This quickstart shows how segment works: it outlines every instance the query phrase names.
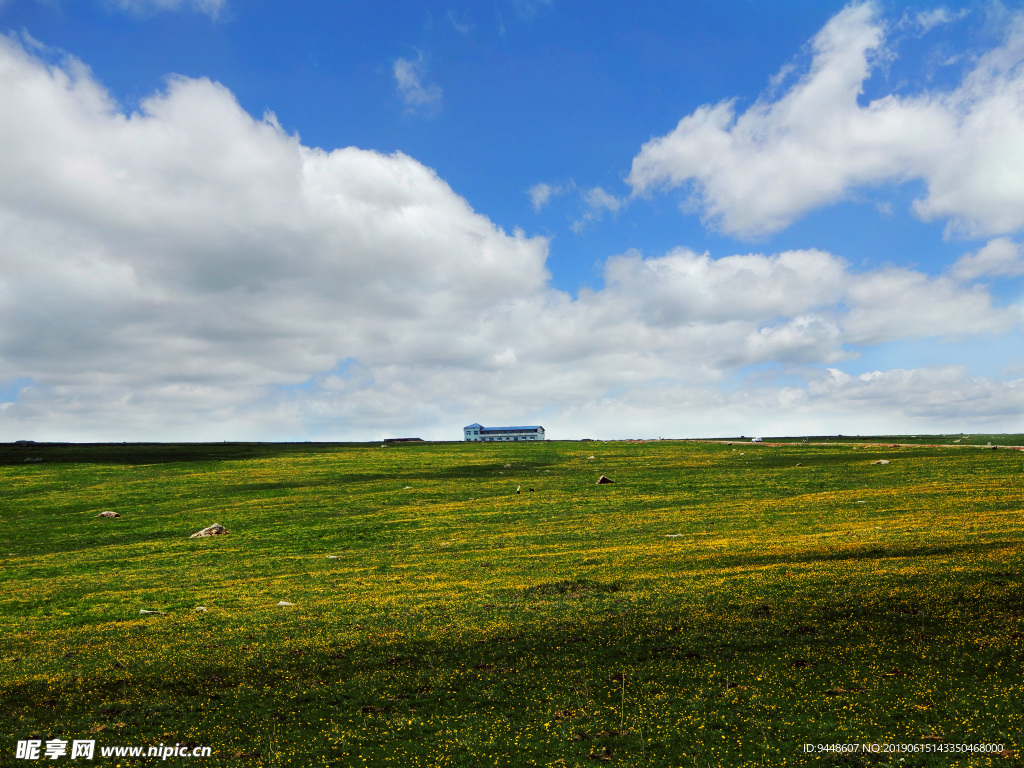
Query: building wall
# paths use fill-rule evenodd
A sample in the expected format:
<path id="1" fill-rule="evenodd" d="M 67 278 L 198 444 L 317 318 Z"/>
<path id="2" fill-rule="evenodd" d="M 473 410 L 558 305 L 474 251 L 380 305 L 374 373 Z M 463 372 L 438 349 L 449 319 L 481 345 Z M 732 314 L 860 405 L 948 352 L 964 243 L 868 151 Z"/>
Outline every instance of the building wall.
<path id="1" fill-rule="evenodd" d="M 505 427 L 495 427 L 489 428 L 472 426 L 464 428 L 464 441 L 489 442 L 515 442 L 545 440 L 545 433 L 542 427 L 531 429 L 517 429 Z"/>

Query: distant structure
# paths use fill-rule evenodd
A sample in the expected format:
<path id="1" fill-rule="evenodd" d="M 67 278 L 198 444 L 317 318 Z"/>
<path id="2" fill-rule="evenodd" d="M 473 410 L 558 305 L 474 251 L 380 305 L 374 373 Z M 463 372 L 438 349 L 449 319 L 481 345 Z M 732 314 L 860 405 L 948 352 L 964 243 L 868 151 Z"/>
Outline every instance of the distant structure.
<path id="1" fill-rule="evenodd" d="M 540 426 L 484 427 L 477 423 L 464 427 L 464 441 L 481 441 L 485 442 L 504 441 L 530 441 L 545 440 L 545 429 Z"/>

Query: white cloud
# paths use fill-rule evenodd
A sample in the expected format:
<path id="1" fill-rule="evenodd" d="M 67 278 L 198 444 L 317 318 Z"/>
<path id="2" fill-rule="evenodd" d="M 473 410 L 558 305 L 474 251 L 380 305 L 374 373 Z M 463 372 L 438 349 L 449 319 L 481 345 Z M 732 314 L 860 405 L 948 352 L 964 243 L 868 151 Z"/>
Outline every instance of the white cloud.
<path id="1" fill-rule="evenodd" d="M 734 100 L 703 106 L 681 120 L 671 133 L 648 141 L 634 159 L 628 180 L 636 194 L 689 185 L 694 193 L 688 205 L 702 211 L 706 223 L 738 236 L 757 236 L 778 231 L 806 212 L 842 200 L 858 187 L 921 179 L 928 192 L 913 204 L 915 212 L 925 220 L 946 219 L 951 230 L 974 236 L 1006 234 L 1024 226 L 1024 67 L 1024 16 L 1013 17 L 1004 44 L 981 58 L 956 89 L 903 96 L 889 94 L 862 106 L 858 101 L 877 61 L 890 54 L 884 47 L 885 31 L 873 2 L 850 5 L 827 23 L 812 42 L 813 58 L 809 71 L 777 99 L 762 99 L 738 114 Z"/>
<path id="2" fill-rule="evenodd" d="M 662 258 L 644 259 L 634 252 L 609 259 L 605 268 L 606 300 L 626 306 L 654 326 L 675 325 L 700 320 L 720 322 L 735 320 L 754 322 L 802 315 L 812 310 L 834 305 L 842 298 L 846 274 L 844 261 L 821 251 L 788 251 L 773 257 L 756 254 L 732 256 L 716 259 L 684 249 L 676 249 Z"/>
<path id="3" fill-rule="evenodd" d="M 9 37 L 0 39 L 0 258 L 0 369 L 11 390 L 0 407 L 0 432 L 10 439 L 226 439 L 377 438 L 398 432 L 454 438 L 463 423 L 510 420 L 543 423 L 557 436 L 617 436 L 634 428 L 676 435 L 748 431 L 773 408 L 806 419 L 864 420 L 909 413 L 911 400 L 861 397 L 853 383 L 818 385 L 821 365 L 836 365 L 868 343 L 923 334 L 992 333 L 1022 324 L 1019 309 L 995 307 L 985 288 L 905 270 L 854 273 L 840 257 L 816 250 L 714 257 L 680 248 L 653 258 L 632 251 L 606 260 L 604 288 L 571 297 L 550 287 L 546 264 L 548 240 L 500 230 L 424 165 L 401 153 L 386 155 L 351 147 L 329 151 L 304 146 L 272 119 L 249 116 L 224 86 L 202 79 L 175 78 L 126 115 L 78 61 L 49 66 Z M 984 399 L 1017 397 L 1010 385 L 972 380 L 968 412 L 984 418 L 1004 407 Z M 750 365 L 775 365 L 804 386 L 759 384 L 732 391 L 728 387 Z M 593 194 L 594 204 L 613 212 L 616 199 Z M 916 392 L 918 377 L 892 383 Z M 961 392 L 960 379 L 940 380 Z"/>
<path id="4" fill-rule="evenodd" d="M 1024 274 L 1024 251 L 1019 244 L 1004 237 L 991 240 L 975 254 L 966 254 L 957 261 L 951 269 L 952 276 L 959 280 L 971 280 L 982 277 L 1015 276 Z"/>
<path id="5" fill-rule="evenodd" d="M 550 201 L 552 197 L 562 194 L 567 190 L 563 186 L 557 185 L 550 185 L 546 183 L 537 183 L 531 187 L 527 192 L 531 200 L 535 212 L 539 212 Z"/>
<path id="6" fill-rule="evenodd" d="M 425 83 L 426 67 L 424 57 L 420 54 L 416 60 L 409 60 L 402 58 L 397 59 L 393 66 L 393 72 L 399 94 L 409 110 L 421 110 L 435 108 L 439 105 L 442 97 L 442 89 L 435 84 Z"/>
<path id="7" fill-rule="evenodd" d="M 788 364 L 803 363 L 833 363 L 853 356 L 841 348 L 841 330 L 835 322 L 819 315 L 810 314 L 799 316 L 775 326 L 765 326 L 749 334 L 745 340 L 740 359 L 746 364 L 772 362 Z"/>
<path id="8" fill-rule="evenodd" d="M 467 19 L 460 19 L 453 9 L 448 9 L 448 18 L 450 23 L 455 30 L 461 34 L 466 35 L 471 34 L 474 29 L 474 25 Z"/>
<path id="9" fill-rule="evenodd" d="M 911 370 L 876 371 L 853 377 L 837 369 L 801 371 L 810 382 L 807 386 L 771 386 L 745 380 L 744 386 L 726 390 L 679 382 L 654 381 L 645 387 L 580 403 L 566 410 L 563 422 L 579 436 L 674 437 L 684 429 L 690 434 L 710 436 L 832 434 L 861 435 L 886 434 L 941 433 L 977 430 L 1014 431 L 1024 423 L 1024 380 L 1004 382 L 974 377 L 957 365 Z M 559 434 L 561 421 L 545 424 L 549 434 Z"/>
<path id="10" fill-rule="evenodd" d="M 927 420 L 937 426 L 944 423 L 952 426 L 990 422 L 1006 424 L 1010 429 L 1021 422 L 1021 415 L 1024 411 L 1024 380 L 1001 382 L 972 376 L 961 366 L 952 365 L 925 369 L 878 371 L 852 376 L 835 369 L 821 376 L 808 387 L 807 396 L 835 407 L 862 410 L 871 406 L 899 404 L 904 424 L 911 425 L 917 419 Z M 882 433 L 881 425 L 867 424 L 861 434 Z"/>
<path id="11" fill-rule="evenodd" d="M 111 5 L 129 13 L 145 14 L 157 11 L 175 11 L 184 8 L 189 8 L 208 15 L 216 20 L 227 5 L 227 0 L 106 0 Z"/>
<path id="12" fill-rule="evenodd" d="M 524 20 L 531 20 L 543 9 L 549 7 L 553 4 L 553 0 L 512 0 L 513 7 L 518 17 Z"/>
<path id="13" fill-rule="evenodd" d="M 580 219 L 573 222 L 570 228 L 577 234 L 581 233 L 587 224 L 603 219 L 605 212 L 616 214 L 627 204 L 627 200 L 616 197 L 601 187 L 595 187 L 581 192 L 586 207 Z"/>
<path id="14" fill-rule="evenodd" d="M 598 211 L 606 210 L 612 213 L 617 213 L 624 205 L 625 201 L 612 195 L 600 187 L 596 187 L 589 190 L 585 193 L 584 198 L 591 210 Z"/>
<path id="15" fill-rule="evenodd" d="M 966 11 L 955 13 L 944 7 L 941 7 L 918 12 L 912 17 L 914 25 L 924 34 L 935 28 L 952 22 L 962 17 Z"/>
<path id="16" fill-rule="evenodd" d="M 921 273 L 903 268 L 888 268 L 855 277 L 847 289 L 846 304 L 850 309 L 843 319 L 844 340 L 854 345 L 872 345 L 900 339 L 938 337 L 952 340 L 975 334 L 989 333 L 997 335 L 1011 330 L 1020 323 L 1020 313 L 1017 307 L 1003 308 L 994 307 L 989 293 L 979 285 L 965 289 L 952 279 L 945 277 L 931 278 Z"/>
<path id="17" fill-rule="evenodd" d="M 210 387 L 248 393 L 235 398 L 240 404 L 268 385 L 297 384 L 349 357 L 376 360 L 446 344 L 435 339 L 455 326 L 469 326 L 491 304 L 540 291 L 545 285 L 546 240 L 505 233 L 474 211 L 429 169 L 402 154 L 386 155 L 350 148 L 328 152 L 307 148 L 270 121 L 252 120 L 223 86 L 204 80 L 171 79 L 165 92 L 145 100 L 137 114 L 123 115 L 79 63 L 50 68 L 6 37 L 0 43 L 0 149 L 0 187 L 0 356 L 5 372 L 27 371 L 51 397 L 142 402 L 164 385 L 202 411 L 215 399 L 202 393 Z"/>
<path id="18" fill-rule="evenodd" d="M 580 233 L 587 223 L 601 220 L 606 212 L 616 214 L 628 204 L 628 200 L 614 196 L 601 187 L 595 187 L 587 189 L 581 189 L 572 181 L 566 184 L 558 185 L 539 183 L 532 186 L 527 192 L 535 211 L 539 212 L 554 197 L 577 190 L 582 198 L 584 209 L 580 219 L 572 225 L 573 230 Z"/>

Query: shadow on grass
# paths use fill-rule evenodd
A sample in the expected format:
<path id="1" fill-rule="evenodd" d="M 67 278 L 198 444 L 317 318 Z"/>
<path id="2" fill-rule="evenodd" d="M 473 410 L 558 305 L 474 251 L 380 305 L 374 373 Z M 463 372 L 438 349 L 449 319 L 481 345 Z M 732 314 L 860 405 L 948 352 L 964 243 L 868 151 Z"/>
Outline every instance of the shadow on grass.
<path id="1" fill-rule="evenodd" d="M 683 716 L 697 707 L 718 742 L 745 743 L 775 716 L 778 705 L 799 706 L 811 713 L 830 711 L 837 691 L 854 689 L 842 669 L 814 664 L 851 641 L 844 620 L 855 617 L 892 639 L 885 651 L 894 655 L 906 641 L 927 631 L 937 647 L 950 630 L 940 617 L 911 616 L 848 594 L 841 612 L 822 613 L 828 599 L 802 607 L 769 595 L 763 607 L 745 603 L 727 616 L 725 606 L 634 605 L 615 614 L 578 613 L 557 621 L 495 623 L 478 631 L 424 639 L 411 636 L 414 622 L 398 627 L 384 616 L 365 621 L 357 639 L 332 642 L 330 628 L 313 633 L 321 642 L 307 644 L 298 619 L 257 628 L 240 642 L 229 634 L 204 634 L 201 642 L 182 635 L 178 660 L 149 663 L 145 643 L 75 671 L 77 676 L 50 684 L 15 684 L 0 692 L 0 726 L 14 738 L 96 738 L 99 744 L 157 745 L 177 738 L 214 747 L 213 765 L 236 764 L 241 754 L 270 767 L 274 753 L 311 756 L 320 765 L 385 764 L 400 743 L 429 757 L 451 747 L 450 727 L 496 735 L 473 744 L 448 765 L 473 765 L 515 747 L 523 760 L 565 758 L 570 765 L 593 754 L 613 754 L 619 765 L 670 765 L 698 732 L 672 731 L 654 743 L 621 717 L 620 708 L 657 700 L 653 712 L 675 707 Z M 899 702 L 918 673 L 928 676 L 937 700 L 945 689 L 974 685 L 971 664 L 961 663 L 942 680 L 917 654 L 885 662 L 886 683 L 873 694 Z M 580 581 L 554 583 L 529 595 L 517 610 L 547 598 L 598 598 L 612 586 Z M 803 741 L 820 736 L 797 723 L 776 732 L 764 760 L 795 755 Z M 785 686 L 758 686 L 759 676 L 774 669 L 778 679 L 810 681 L 811 699 L 793 699 Z M 536 744 L 515 734 L 538 734 L 543 723 L 563 736 Z M 1010 647 L 984 650 L 1005 655 L 1007 682 L 1014 679 Z M 978 606 L 976 618 L 1013 605 Z M 423 725 L 395 731 L 396 723 L 415 721 Z M 977 689 L 987 672 L 979 664 Z"/>
<path id="2" fill-rule="evenodd" d="M 337 449 L 367 447 L 361 443 L 84 443 L 47 443 L 21 442 L 0 444 L 0 465 L 22 465 L 31 468 L 37 459 L 41 463 L 68 463 L 137 465 L 182 462 L 189 463 L 271 458 L 322 452 Z"/>
<path id="3" fill-rule="evenodd" d="M 836 562 L 947 556 L 961 556 L 971 554 L 983 554 L 1019 548 L 1022 543 L 1017 541 L 970 542 L 957 545 L 873 545 L 831 552 L 747 553 L 732 555 L 714 555 L 690 562 L 724 568 L 772 565 L 791 565 L 803 563 Z"/>

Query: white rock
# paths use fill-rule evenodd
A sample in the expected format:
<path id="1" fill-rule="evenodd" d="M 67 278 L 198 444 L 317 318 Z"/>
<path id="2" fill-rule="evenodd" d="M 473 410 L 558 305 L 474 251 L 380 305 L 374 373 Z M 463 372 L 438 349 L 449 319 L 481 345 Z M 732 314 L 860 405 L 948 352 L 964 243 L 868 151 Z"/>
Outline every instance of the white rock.
<path id="1" fill-rule="evenodd" d="M 192 534 L 189 538 L 196 538 L 228 534 L 229 531 L 220 524 L 214 523 L 214 524 L 196 533 Z"/>
<path id="2" fill-rule="evenodd" d="M 290 602 L 285 601 L 281 600 L 277 605 L 283 607 L 289 607 L 294 606 L 294 604 Z"/>

